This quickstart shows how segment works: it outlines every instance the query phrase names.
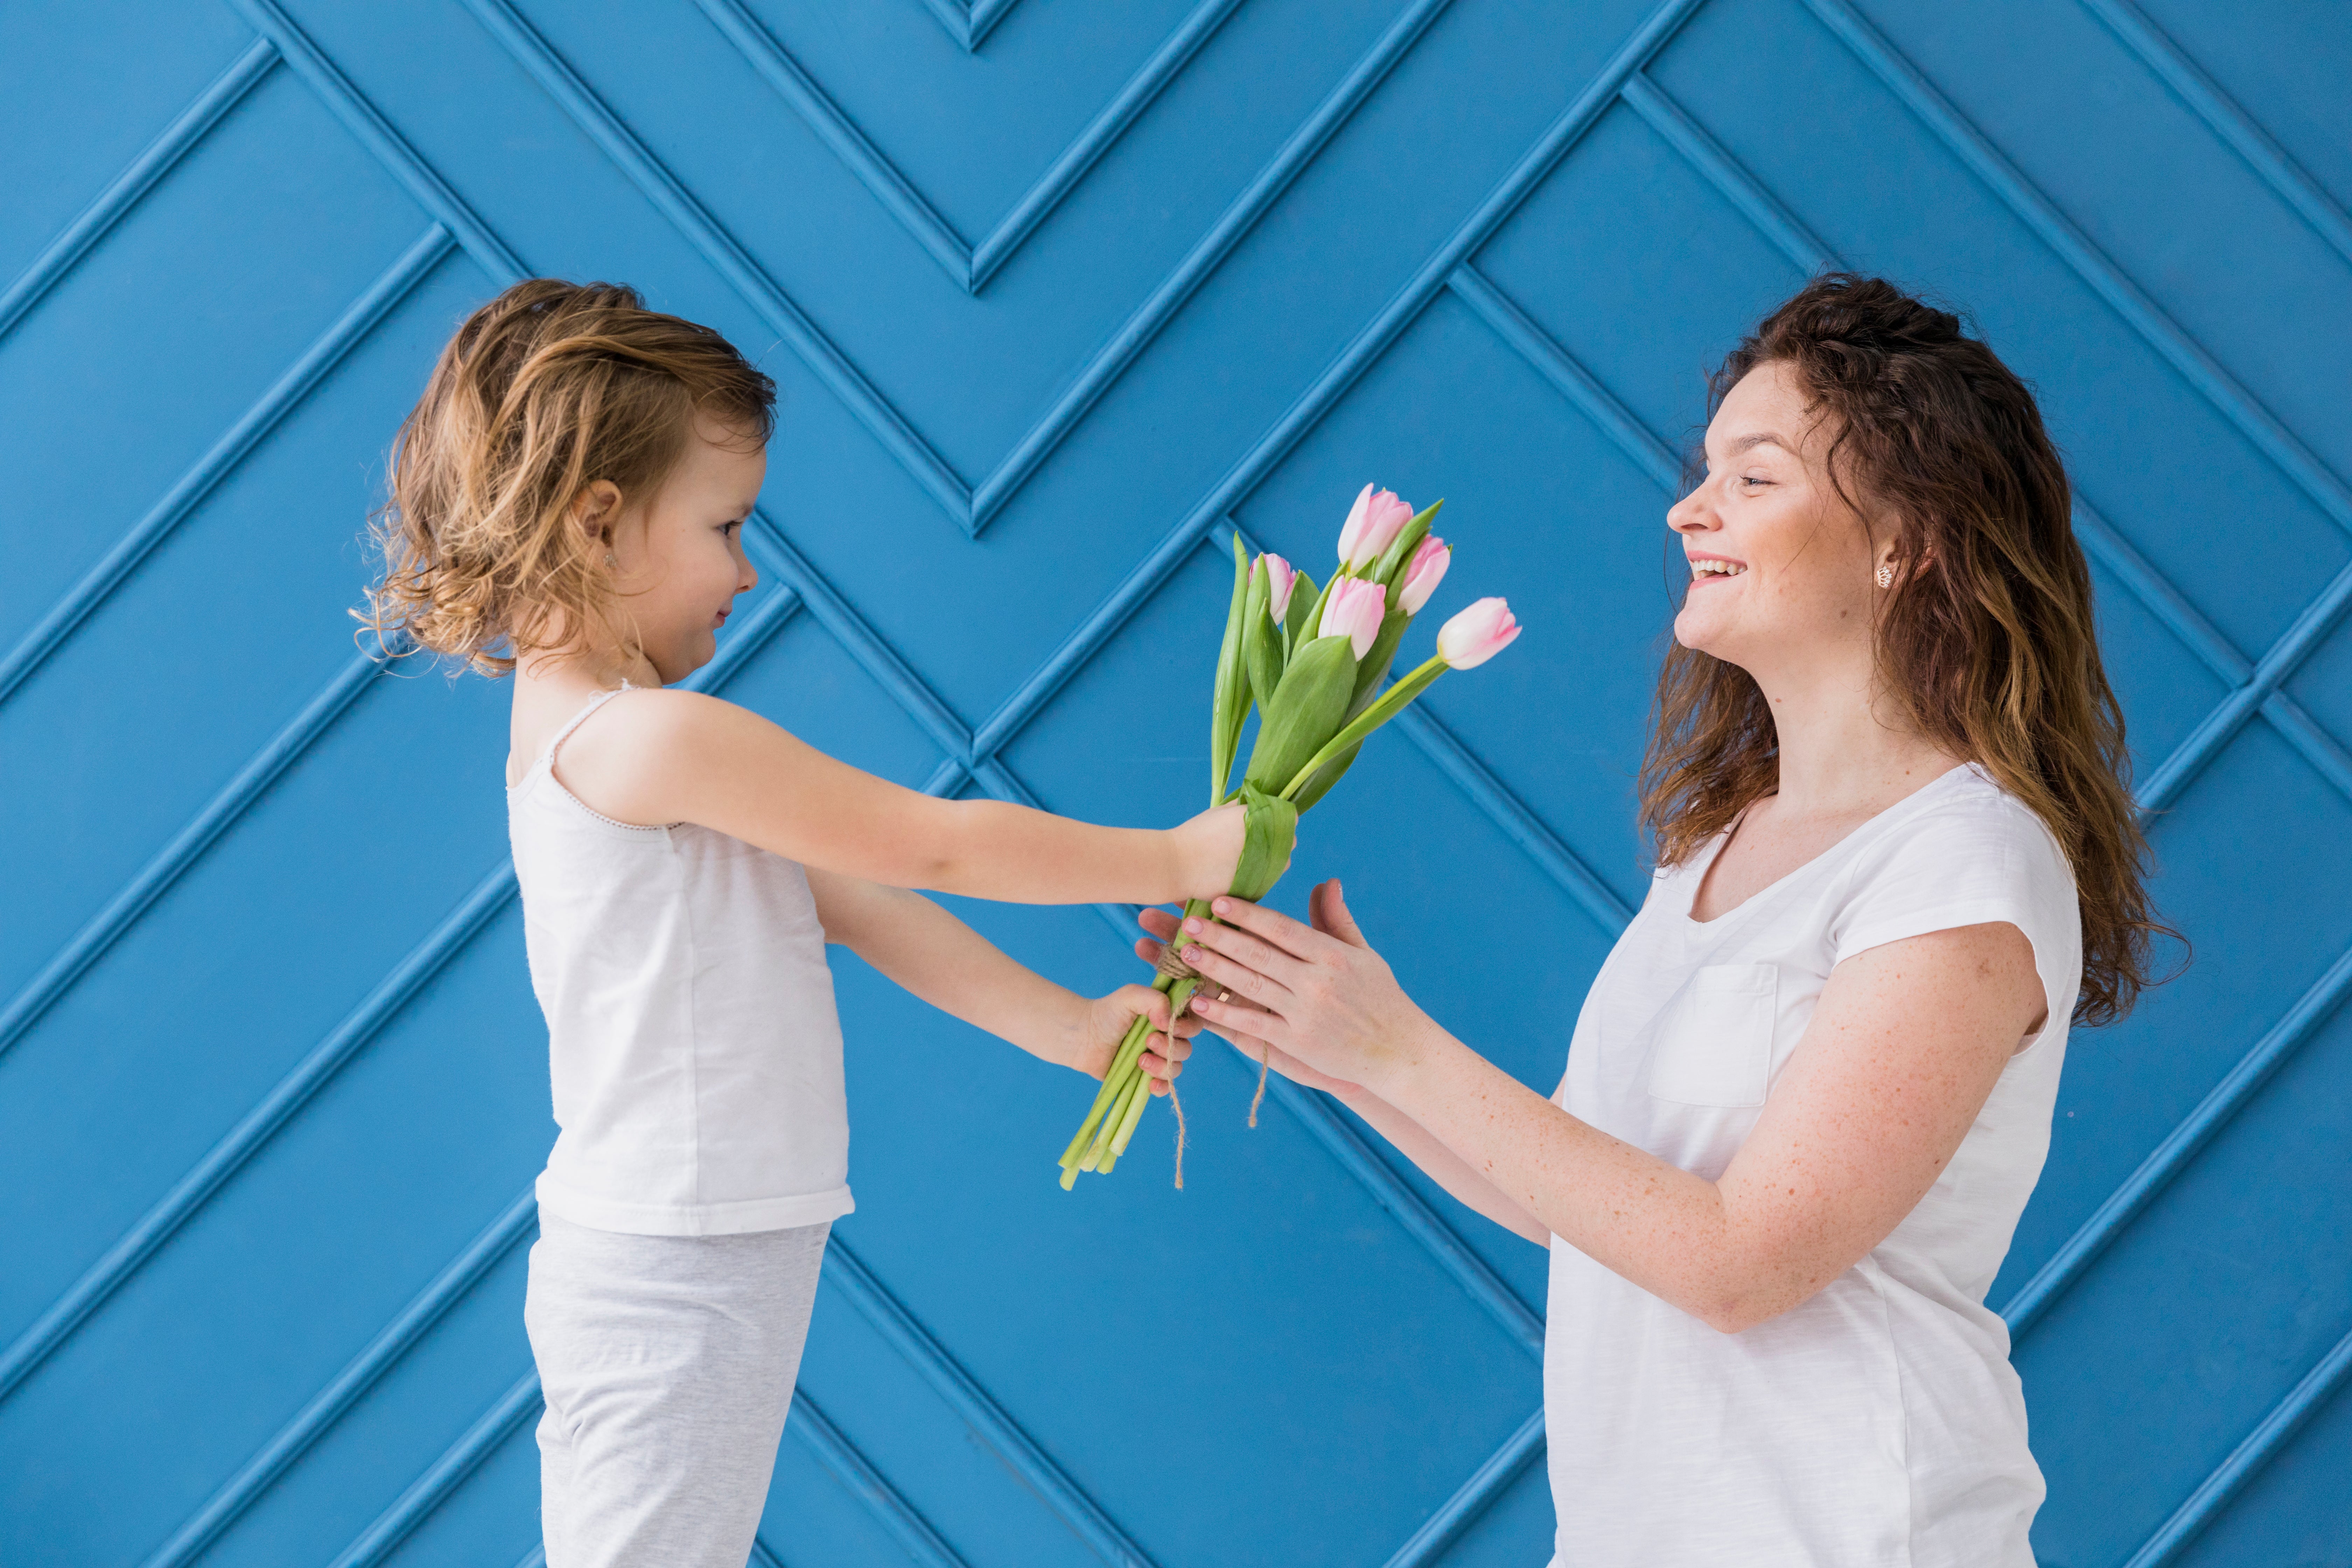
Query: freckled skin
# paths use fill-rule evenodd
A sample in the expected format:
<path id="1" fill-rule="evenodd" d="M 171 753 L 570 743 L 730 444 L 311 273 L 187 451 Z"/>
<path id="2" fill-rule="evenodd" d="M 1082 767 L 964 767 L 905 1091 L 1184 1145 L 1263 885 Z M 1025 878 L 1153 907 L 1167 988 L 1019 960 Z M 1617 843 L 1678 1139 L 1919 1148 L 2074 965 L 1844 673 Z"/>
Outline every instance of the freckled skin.
<path id="1" fill-rule="evenodd" d="M 2007 922 L 1948 930 L 1866 951 L 1839 964 L 1746 1143 L 1717 1181 L 1680 1170 L 1564 1112 L 1451 1036 L 1406 995 L 1330 882 L 1313 890 L 1309 924 L 1227 900 L 1216 910 L 1234 925 L 1202 930 L 1192 962 L 1234 999 L 1194 1004 L 1210 1026 L 1302 1084 L 1336 1094 L 1461 1201 L 1540 1246 L 1556 1237 L 1718 1330 L 1733 1333 L 1798 1306 L 1864 1256 L 1912 1210 L 1949 1162 L 2011 1057 L 2047 1012 L 2026 938 Z M 1780 792 L 1750 804 L 1696 892 L 1694 918 L 1717 919 L 1962 761 L 1906 730 L 1879 696 L 1871 642 L 1881 565 L 1904 570 L 1891 552 L 1894 519 L 1860 514 L 1839 497 L 1822 463 L 1835 432 L 1815 417 L 1783 366 L 1764 364 L 1728 394 L 1707 432 L 1708 476 L 1667 514 L 1687 553 L 1740 563 L 1738 574 L 1696 578 L 1675 626 L 1678 641 L 1748 669 L 1770 704 L 1781 749 Z M 1174 918 L 1153 910 L 1143 923 L 1160 941 L 1174 934 Z M 1541 932 L 1530 932 L 1530 963 L 1540 963 Z"/>

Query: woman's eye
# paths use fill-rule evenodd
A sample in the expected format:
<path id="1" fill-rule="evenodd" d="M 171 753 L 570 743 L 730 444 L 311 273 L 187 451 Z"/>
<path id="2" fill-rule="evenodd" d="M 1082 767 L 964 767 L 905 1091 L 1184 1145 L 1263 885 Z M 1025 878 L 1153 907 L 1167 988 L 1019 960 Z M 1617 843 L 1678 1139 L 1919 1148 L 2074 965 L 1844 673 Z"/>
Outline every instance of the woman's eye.
<path id="1" fill-rule="evenodd" d="M 1744 486 L 1758 486 L 1769 484 L 1769 480 L 1760 476 L 1748 475 L 1741 476 L 1738 482 Z"/>

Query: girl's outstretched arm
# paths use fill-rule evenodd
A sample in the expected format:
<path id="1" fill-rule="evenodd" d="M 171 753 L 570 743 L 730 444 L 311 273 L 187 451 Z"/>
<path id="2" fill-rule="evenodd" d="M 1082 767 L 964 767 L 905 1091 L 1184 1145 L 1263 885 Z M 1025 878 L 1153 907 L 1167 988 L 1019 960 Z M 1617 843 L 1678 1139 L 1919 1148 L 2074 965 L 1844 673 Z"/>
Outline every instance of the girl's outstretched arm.
<path id="1" fill-rule="evenodd" d="M 811 867 L 807 877 L 828 941 L 846 945 L 891 980 L 940 1010 L 1005 1039 L 1044 1060 L 1102 1078 L 1134 1016 L 1148 1016 L 1155 1028 L 1141 1061 L 1156 1095 L 1181 1071 L 1200 1023 L 1189 1018 L 1179 1023 L 1173 1046 L 1170 1045 L 1167 996 L 1149 986 L 1129 984 L 1098 999 L 1085 998 L 1019 964 L 939 904 L 916 893 Z"/>
<path id="2" fill-rule="evenodd" d="M 557 762 L 559 780 L 592 808 L 626 823 L 693 822 L 807 865 L 891 887 L 929 889 L 990 900 L 1046 904 L 1109 901 L 1163 903 L 1219 894 L 1229 887 L 1244 843 L 1242 808 L 1219 807 L 1169 831 L 1097 826 L 1003 802 L 942 800 L 890 783 L 831 758 L 749 710 L 687 690 L 631 691 L 610 702 L 565 743 Z"/>

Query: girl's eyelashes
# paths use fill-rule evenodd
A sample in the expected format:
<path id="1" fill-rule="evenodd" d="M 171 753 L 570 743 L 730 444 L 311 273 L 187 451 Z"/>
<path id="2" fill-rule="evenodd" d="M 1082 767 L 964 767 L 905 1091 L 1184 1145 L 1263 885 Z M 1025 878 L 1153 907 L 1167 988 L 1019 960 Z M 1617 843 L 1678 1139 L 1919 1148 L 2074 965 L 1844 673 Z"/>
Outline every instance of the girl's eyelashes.
<path id="1" fill-rule="evenodd" d="M 1759 485 L 1769 485 L 1772 481 L 1763 476 L 1752 475 L 1744 475 L 1739 478 L 1739 483 L 1749 486 Z"/>

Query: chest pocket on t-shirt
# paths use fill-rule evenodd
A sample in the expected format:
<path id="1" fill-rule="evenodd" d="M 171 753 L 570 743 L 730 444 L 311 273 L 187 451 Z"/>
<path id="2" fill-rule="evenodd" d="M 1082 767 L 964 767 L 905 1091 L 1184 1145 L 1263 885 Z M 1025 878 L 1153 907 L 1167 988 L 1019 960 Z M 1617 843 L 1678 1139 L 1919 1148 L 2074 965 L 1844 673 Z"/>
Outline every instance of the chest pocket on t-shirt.
<path id="1" fill-rule="evenodd" d="M 1769 963 L 1707 966 L 1697 969 L 1681 993 L 1669 1004 L 1654 1034 L 1647 1089 L 1654 1099 L 1693 1105 L 1731 1108 L 1760 1107 L 1766 1100 L 1777 1012 L 1777 967 Z"/>

